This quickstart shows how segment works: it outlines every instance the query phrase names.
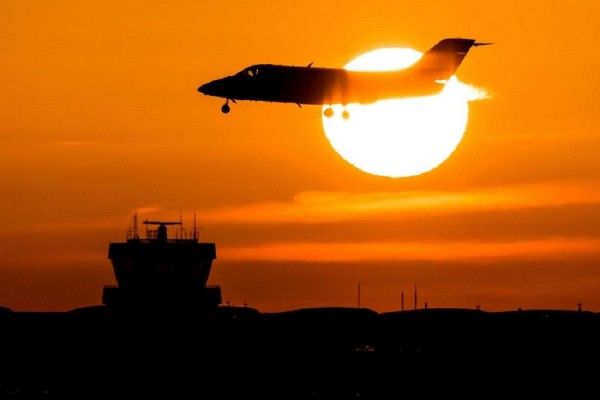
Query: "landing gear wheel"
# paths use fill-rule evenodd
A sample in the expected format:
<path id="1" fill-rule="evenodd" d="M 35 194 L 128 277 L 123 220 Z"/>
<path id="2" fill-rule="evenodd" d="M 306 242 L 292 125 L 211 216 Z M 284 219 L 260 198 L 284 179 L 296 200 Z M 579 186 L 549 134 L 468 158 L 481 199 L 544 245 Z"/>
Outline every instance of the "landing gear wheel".
<path id="1" fill-rule="evenodd" d="M 225 114 L 229 113 L 230 111 L 230 105 L 229 107 L 228 103 L 226 103 L 221 107 L 221 111 Z"/>
<path id="2" fill-rule="evenodd" d="M 334 114 L 334 112 L 332 108 L 331 107 L 327 107 L 324 111 L 324 116 L 328 118 L 331 118 Z"/>

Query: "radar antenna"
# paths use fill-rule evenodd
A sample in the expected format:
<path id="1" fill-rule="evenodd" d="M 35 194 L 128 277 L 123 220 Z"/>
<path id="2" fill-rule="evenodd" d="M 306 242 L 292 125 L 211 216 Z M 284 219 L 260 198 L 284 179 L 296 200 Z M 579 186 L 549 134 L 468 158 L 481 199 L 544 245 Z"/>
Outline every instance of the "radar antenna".
<path id="1" fill-rule="evenodd" d="M 150 233 L 152 232 L 148 229 L 148 225 L 158 225 L 156 233 L 156 239 L 163 241 L 167 241 L 167 225 L 182 225 L 182 221 L 154 221 L 144 220 L 143 224 L 147 225 L 147 237 L 153 236 Z"/>

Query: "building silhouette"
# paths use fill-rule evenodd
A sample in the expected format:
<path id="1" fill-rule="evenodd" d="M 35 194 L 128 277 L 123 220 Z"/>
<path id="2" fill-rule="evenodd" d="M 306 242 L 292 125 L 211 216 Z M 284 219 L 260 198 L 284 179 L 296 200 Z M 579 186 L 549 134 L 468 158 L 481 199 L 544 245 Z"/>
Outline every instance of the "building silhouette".
<path id="1" fill-rule="evenodd" d="M 125 242 L 110 243 L 108 253 L 118 285 L 103 288 L 102 304 L 65 312 L 16 312 L 0 306 L 0 398 L 20 396 L 44 398 L 55 397 L 125 396 L 192 397 L 217 399 L 251 397 L 287 399 L 398 398 L 417 389 L 423 394 L 442 386 L 446 394 L 480 393 L 478 387 L 507 389 L 507 394 L 530 383 L 539 395 L 540 383 L 513 377 L 526 376 L 533 370 L 546 377 L 560 376 L 560 380 L 551 379 L 553 386 L 563 382 L 569 389 L 582 388 L 580 359 L 596 360 L 600 353 L 600 315 L 584 310 L 530 310 L 487 312 L 480 309 L 417 308 L 417 293 L 415 285 L 415 310 L 404 310 L 404 292 L 400 311 L 381 313 L 362 307 L 359 299 L 356 307 L 331 307 L 309 308 L 270 313 L 249 308 L 221 305 L 221 287 L 206 285 L 216 256 L 216 244 L 199 241 L 196 227 L 187 235 L 180 222 L 145 221 L 146 235 L 139 237 L 136 221 Z M 469 360 L 465 366 L 453 365 L 456 356 Z M 508 361 L 510 368 L 499 371 L 497 366 Z M 577 371 L 577 381 L 569 379 L 570 371 Z"/>

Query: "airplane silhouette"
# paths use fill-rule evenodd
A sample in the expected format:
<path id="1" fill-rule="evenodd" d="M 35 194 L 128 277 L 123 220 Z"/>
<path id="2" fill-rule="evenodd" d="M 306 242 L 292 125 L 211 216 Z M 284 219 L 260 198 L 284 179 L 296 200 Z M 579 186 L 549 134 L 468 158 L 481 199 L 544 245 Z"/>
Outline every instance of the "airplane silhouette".
<path id="1" fill-rule="evenodd" d="M 230 110 L 229 101 L 246 100 L 275 102 L 317 105 L 348 104 L 353 103 L 366 104 L 375 102 L 379 100 L 432 95 L 439 93 L 457 69 L 472 46 L 484 46 L 492 43 L 477 43 L 474 39 L 447 38 L 440 41 L 428 51 L 413 65 L 405 69 L 393 71 L 351 71 L 341 68 L 322 68 L 312 67 L 312 63 L 305 67 L 267 64 L 258 64 L 247 67 L 234 75 L 212 81 L 199 87 L 198 91 L 207 95 L 225 98 L 226 102 L 221 109 L 226 115 Z M 327 107 L 324 112 L 325 117 L 333 117 L 333 108 Z M 342 116 L 347 120 L 349 113 L 344 109 Z"/>

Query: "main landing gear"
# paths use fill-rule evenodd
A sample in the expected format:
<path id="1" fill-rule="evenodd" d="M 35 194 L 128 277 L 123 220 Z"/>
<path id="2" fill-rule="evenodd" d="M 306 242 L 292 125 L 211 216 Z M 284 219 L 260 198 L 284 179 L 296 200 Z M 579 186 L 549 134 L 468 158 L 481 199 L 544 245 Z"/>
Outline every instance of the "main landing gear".
<path id="1" fill-rule="evenodd" d="M 324 115 L 326 118 L 330 118 L 333 117 L 334 113 L 334 111 L 332 107 L 326 107 L 324 111 Z M 350 118 L 350 114 L 348 110 L 344 108 L 341 115 L 344 120 L 348 120 Z"/>

